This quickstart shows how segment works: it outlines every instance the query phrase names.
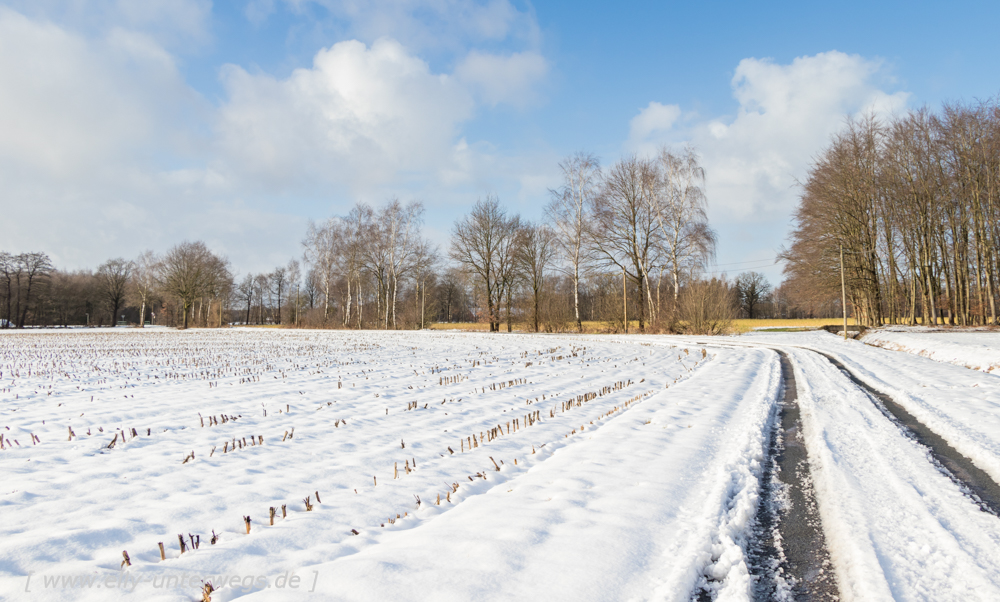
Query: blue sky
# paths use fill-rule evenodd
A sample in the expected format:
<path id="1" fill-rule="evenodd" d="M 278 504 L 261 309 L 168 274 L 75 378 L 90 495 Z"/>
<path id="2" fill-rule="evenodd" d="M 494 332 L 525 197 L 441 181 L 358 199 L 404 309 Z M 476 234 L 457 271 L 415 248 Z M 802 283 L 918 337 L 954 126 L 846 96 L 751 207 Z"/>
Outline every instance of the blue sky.
<path id="1" fill-rule="evenodd" d="M 287 0 L 212 2 L 205 0 L 35 0 L 0 3 L 0 211 L 19 227 L 5 230 L 3 250 L 46 250 L 62 268 L 93 267 L 109 257 L 163 250 L 184 239 L 203 239 L 243 273 L 271 268 L 299 255 L 306 221 L 344 212 L 358 199 L 376 204 L 390 197 L 425 202 L 427 232 L 445 248 L 451 224 L 480 196 L 495 191 L 508 206 L 528 218 L 539 219 L 550 188 L 559 185 L 558 161 L 577 150 L 595 152 L 607 166 L 626 153 L 651 153 L 661 145 L 695 145 L 706 167 L 710 217 L 720 236 L 716 271 L 761 270 L 777 284 L 781 269 L 769 262 L 786 238 L 797 195 L 795 183 L 846 116 L 872 109 L 884 115 L 948 101 L 991 97 L 1000 91 L 996 3 L 777 3 L 650 3 L 514 2 Z"/>

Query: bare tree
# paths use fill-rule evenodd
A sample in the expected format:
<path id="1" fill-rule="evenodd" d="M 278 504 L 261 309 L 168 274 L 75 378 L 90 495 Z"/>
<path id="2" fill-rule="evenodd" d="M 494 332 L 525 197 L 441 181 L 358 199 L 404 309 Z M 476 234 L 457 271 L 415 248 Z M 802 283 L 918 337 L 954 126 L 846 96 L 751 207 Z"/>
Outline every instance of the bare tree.
<path id="1" fill-rule="evenodd" d="M 485 295 L 487 315 L 491 332 L 499 332 L 500 314 L 511 272 L 512 256 L 519 219 L 508 215 L 495 195 L 489 195 L 484 199 L 478 199 L 470 214 L 456 222 L 452 236 L 450 254 L 451 258 L 477 277 Z"/>
<path id="2" fill-rule="evenodd" d="M 131 296 L 140 308 L 139 326 L 144 327 L 147 308 L 151 306 L 152 298 L 156 281 L 156 273 L 158 265 L 158 259 L 152 251 L 146 250 L 133 263 L 130 288 Z"/>
<path id="3" fill-rule="evenodd" d="M 588 240 L 596 255 L 595 259 L 604 267 L 615 266 L 637 285 L 639 296 L 639 330 L 645 330 L 646 304 L 643 299 L 649 302 L 649 309 L 653 308 L 649 291 L 649 274 L 661 259 L 662 242 L 662 230 L 657 226 L 656 216 L 646 196 L 653 187 L 652 180 L 656 177 L 652 163 L 632 156 L 621 160 L 613 165 L 605 176 L 601 194 L 593 200 L 593 218 L 588 228 Z"/>
<path id="4" fill-rule="evenodd" d="M 255 277 L 251 274 L 247 274 L 236 288 L 236 295 L 239 300 L 246 303 L 246 312 L 244 324 L 248 325 L 250 324 L 252 305 L 255 294 Z"/>
<path id="5" fill-rule="evenodd" d="M 258 304 L 257 307 L 257 324 L 265 324 L 269 314 L 268 310 L 270 306 L 267 302 L 267 298 L 271 293 L 270 274 L 259 274 L 254 278 L 253 287 Z"/>
<path id="6" fill-rule="evenodd" d="M 339 238 L 340 224 L 335 220 L 328 220 L 325 224 L 318 225 L 311 221 L 308 225 L 306 237 L 303 243 L 305 250 L 304 256 L 306 261 L 312 265 L 315 272 L 320 279 L 324 305 L 323 319 L 329 316 L 330 296 L 333 276 L 336 259 L 336 248 Z"/>
<path id="7" fill-rule="evenodd" d="M 270 275 L 270 282 L 271 288 L 277 296 L 276 315 L 276 324 L 282 324 L 281 314 L 282 300 L 287 284 L 287 270 L 283 267 L 277 267 Z"/>
<path id="8" fill-rule="evenodd" d="M 362 290 L 364 263 L 365 256 L 364 249 L 366 245 L 371 243 L 373 226 L 373 210 L 369 206 L 358 203 L 342 222 L 340 244 L 338 248 L 341 263 L 341 267 L 346 283 L 346 295 L 343 322 L 344 326 L 350 326 L 352 322 L 352 312 L 356 319 L 356 323 L 360 329 L 363 323 L 363 303 Z M 354 282 L 354 307 L 352 308 L 351 286 Z"/>
<path id="9" fill-rule="evenodd" d="M 421 239 L 413 250 L 412 267 L 415 282 L 418 290 L 419 304 L 417 326 L 421 329 L 425 328 L 426 306 L 426 293 L 427 279 L 433 275 L 438 263 L 438 249 L 428 241 Z"/>
<path id="10" fill-rule="evenodd" d="M 697 280 L 689 283 L 684 294 L 680 299 L 680 315 L 684 323 L 686 332 L 693 334 L 701 334 L 712 335 L 723 334 L 730 328 L 733 318 L 735 303 L 732 289 L 725 279 L 714 278 L 710 280 Z"/>
<path id="11" fill-rule="evenodd" d="M 657 222 L 662 234 L 666 267 L 671 277 L 675 305 L 680 292 L 682 274 L 694 275 L 715 255 L 716 235 L 709 226 L 707 215 L 707 199 L 704 191 L 705 173 L 699 162 L 697 154 L 692 148 L 687 148 L 680 154 L 675 154 L 664 148 L 656 159 L 656 190 L 646 197 L 654 210 Z"/>
<path id="12" fill-rule="evenodd" d="M 17 290 L 15 286 L 18 264 L 13 255 L 7 252 L 0 252 L 0 275 L 3 279 L 3 313 L 0 322 L 0 327 L 5 328 L 10 328 L 16 321 L 12 312 L 12 304 L 14 296 Z"/>
<path id="13" fill-rule="evenodd" d="M 755 309 L 768 297 L 772 289 L 765 276 L 757 272 L 749 271 L 740 274 L 736 279 L 734 287 L 737 301 L 742 311 L 751 319 L 755 318 Z"/>
<path id="14" fill-rule="evenodd" d="M 860 323 L 871 326 L 881 324 L 883 315 L 882 285 L 885 279 L 880 249 L 884 249 L 885 206 L 882 202 L 885 192 L 885 178 L 880 174 L 883 164 L 880 160 L 887 130 L 874 117 L 868 116 L 857 120 L 850 120 L 811 169 L 796 215 L 797 226 L 792 235 L 792 247 L 781 255 L 787 262 L 786 273 L 793 277 L 804 277 L 829 292 L 839 291 L 841 268 L 847 283 L 848 295 Z M 844 257 L 842 269 L 838 259 L 842 248 Z"/>
<path id="15" fill-rule="evenodd" d="M 556 236 L 552 229 L 544 225 L 533 225 L 529 224 L 524 226 L 519 230 L 515 255 L 519 273 L 531 295 L 532 311 L 532 323 L 534 332 L 540 332 L 540 308 L 545 284 L 546 272 L 554 261 Z"/>
<path id="16" fill-rule="evenodd" d="M 174 296 L 180 301 L 183 313 L 182 327 L 187 328 L 192 307 L 195 300 L 207 294 L 217 281 L 228 276 L 227 261 L 214 255 L 203 242 L 198 242 L 184 242 L 170 249 L 164 257 L 160 265 L 158 280 L 164 293 Z"/>
<path id="17" fill-rule="evenodd" d="M 582 332 L 583 327 L 580 312 L 580 284 L 582 267 L 585 261 L 585 239 L 590 209 L 600 189 L 601 175 L 599 161 L 594 155 L 587 153 L 577 153 L 559 164 L 564 180 L 563 186 L 556 190 L 550 190 L 551 200 L 546 209 L 546 216 L 558 234 L 554 240 L 566 261 L 565 272 L 572 278 L 574 313 L 578 331 Z"/>
<path id="18" fill-rule="evenodd" d="M 98 268 L 97 273 L 101 293 L 111 312 L 111 320 L 113 325 L 118 319 L 118 311 L 124 304 L 128 290 L 128 285 L 130 281 L 134 267 L 133 262 L 122 258 L 115 258 L 107 261 Z"/>
<path id="19" fill-rule="evenodd" d="M 390 323 L 396 328 L 396 311 L 399 282 L 413 267 L 414 251 L 420 245 L 414 245 L 418 236 L 417 232 L 423 212 L 423 205 L 417 201 L 404 206 L 397 199 L 393 199 L 378 212 L 377 222 L 378 244 L 372 246 L 378 250 L 377 254 L 383 261 L 378 271 L 379 276 L 384 275 L 384 303 L 385 311 L 383 323 L 386 329 Z"/>
<path id="20" fill-rule="evenodd" d="M 29 252 L 15 256 L 9 270 L 14 282 L 14 293 L 16 300 L 14 315 L 17 320 L 17 328 L 24 328 L 33 299 L 32 293 L 37 291 L 38 284 L 46 282 L 54 268 L 47 254 L 38 252 Z"/>
<path id="21" fill-rule="evenodd" d="M 299 321 L 301 274 L 301 268 L 298 260 L 291 259 L 286 267 L 288 286 L 288 294 L 293 300 L 291 303 L 291 308 L 293 312 L 291 319 L 293 325 L 297 325 Z"/>

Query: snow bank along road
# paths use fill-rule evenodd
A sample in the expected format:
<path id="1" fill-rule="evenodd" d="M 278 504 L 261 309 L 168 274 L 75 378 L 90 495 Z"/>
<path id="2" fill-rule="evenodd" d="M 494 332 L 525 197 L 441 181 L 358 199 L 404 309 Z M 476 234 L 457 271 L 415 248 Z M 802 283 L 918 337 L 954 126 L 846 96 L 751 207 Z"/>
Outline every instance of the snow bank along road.
<path id="1" fill-rule="evenodd" d="M 753 599 L 755 592 L 792 599 L 795 585 L 773 569 L 757 579 L 774 579 L 778 587 L 755 587 L 753 554 L 761 538 L 760 499 L 780 504 L 783 485 L 767 475 L 782 390 L 781 359 L 770 347 L 780 346 L 794 367 L 802 427 L 819 516 L 842 600 L 1000 600 L 1000 520 L 983 510 L 827 359 L 801 347 L 836 345 L 834 337 L 767 335 L 704 344 L 678 337 L 495 336 L 452 333 L 360 333 L 234 329 L 225 331 L 124 331 L 0 333 L 0 510 L 0 598 L 33 600 L 194 599 L 210 581 L 213 599 L 455 600 L 488 599 L 619 600 Z M 887 392 L 994 478 L 1000 473 L 999 431 L 979 419 L 997 421 L 997 378 L 948 365 L 978 382 L 969 411 L 949 409 L 935 375 L 916 365 L 935 393 L 894 388 L 899 370 L 880 379 L 860 375 Z M 855 345 L 835 350 L 847 368 L 876 365 L 856 353 L 888 352 Z"/>
<path id="2" fill-rule="evenodd" d="M 896 326 L 867 331 L 861 340 L 867 344 L 893 350 L 904 351 L 928 357 L 937 361 L 952 363 L 976 370 L 1000 375 L 1000 331 L 986 328 L 958 329 L 935 327 L 903 327 Z"/>

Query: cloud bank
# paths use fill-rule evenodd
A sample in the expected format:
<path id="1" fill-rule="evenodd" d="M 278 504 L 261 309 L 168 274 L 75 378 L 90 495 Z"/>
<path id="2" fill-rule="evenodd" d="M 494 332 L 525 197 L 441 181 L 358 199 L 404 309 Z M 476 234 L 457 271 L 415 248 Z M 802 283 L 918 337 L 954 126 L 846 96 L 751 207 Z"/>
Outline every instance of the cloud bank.
<path id="1" fill-rule="evenodd" d="M 111 255 L 134 255 L 147 246 L 161 250 L 184 239 L 202 239 L 250 269 L 263 269 L 298 253 L 306 215 L 321 217 L 338 210 L 335 199 L 354 198 L 377 202 L 398 191 L 456 190 L 478 185 L 483 173 L 509 174 L 517 181 L 522 164 L 500 156 L 487 144 L 466 142 L 462 128 L 481 111 L 503 104 L 520 107 L 537 98 L 536 87 L 547 74 L 547 62 L 534 51 L 495 53 L 474 49 L 463 54 L 452 72 L 435 72 L 428 63 L 395 38 L 381 37 L 370 44 L 350 39 L 319 50 L 309 65 L 280 78 L 232 64 L 221 67 L 224 98 L 210 103 L 185 82 L 166 43 L 168 22 L 154 35 L 131 23 L 144 20 L 135 15 L 118 15 L 122 24 L 96 33 L 82 33 L 50 19 L 0 8 L 0 127 L 0 176 L 4 182 L 1 209 L 6 218 L 22 225 L 5 240 L 5 251 L 46 250 L 65 267 L 95 266 Z M 491 16 L 506 4 L 490 3 L 458 16 L 460 24 L 480 19 L 481 36 L 509 35 L 510 20 L 493 23 Z M 177 18 L 173 28 L 190 33 L 198 28 L 187 20 Z M 316 211 L 316 199 L 327 199 L 319 216 Z M 444 11 L 450 4 L 433 4 Z"/>

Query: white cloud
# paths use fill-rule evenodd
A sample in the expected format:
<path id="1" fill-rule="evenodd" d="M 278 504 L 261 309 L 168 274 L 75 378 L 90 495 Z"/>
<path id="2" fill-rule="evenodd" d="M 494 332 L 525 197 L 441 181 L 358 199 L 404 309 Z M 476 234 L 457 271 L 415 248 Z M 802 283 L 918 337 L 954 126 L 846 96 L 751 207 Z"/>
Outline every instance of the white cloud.
<path id="1" fill-rule="evenodd" d="M 539 166 L 521 158 L 504 157 L 486 143 L 464 140 L 461 129 L 476 112 L 477 103 L 507 101 L 494 94 L 490 99 L 478 81 L 436 71 L 396 40 L 380 39 L 368 46 L 358 41 L 343 42 L 317 52 L 312 65 L 280 78 L 231 65 L 221 70 L 225 96 L 215 107 L 184 82 L 171 53 L 154 35 L 119 26 L 97 34 L 83 34 L 44 18 L 38 20 L 0 7 L 0 161 L 0 212 L 5 222 L 21 225 L 6 232 L 3 251 L 45 250 L 62 268 L 92 267 L 112 256 L 131 256 L 146 248 L 162 250 L 184 239 L 202 239 L 246 269 L 264 269 L 297 254 L 306 216 L 319 217 L 343 210 L 356 199 L 378 202 L 393 194 L 425 200 L 438 223 L 451 222 L 450 208 L 484 190 L 497 190 L 512 199 L 531 179 L 518 183 L 517 175 L 538 173 Z M 516 55 L 496 61 L 509 87 L 530 96 L 532 58 Z"/>
<path id="2" fill-rule="evenodd" d="M 681 108 L 677 105 L 666 105 L 653 101 L 630 121 L 630 131 L 629 140 L 640 144 L 644 141 L 670 131 L 681 115 Z"/>
<path id="3" fill-rule="evenodd" d="M 548 72 L 548 65 L 543 56 L 535 52 L 522 52 L 505 55 L 488 54 L 473 50 L 466 57 L 455 69 L 455 76 L 474 90 L 485 103 L 493 106 L 502 103 L 523 107 L 537 101 L 537 87 L 544 79 Z"/>
<path id="4" fill-rule="evenodd" d="M 409 172 L 438 170 L 452 153 L 460 124 L 472 115 L 474 104 L 469 91 L 450 76 L 432 73 L 426 63 L 406 51 L 397 41 L 382 39 L 368 47 L 357 41 L 341 42 L 316 54 L 312 68 L 295 70 L 288 78 L 280 80 L 264 74 L 251 74 L 237 66 L 226 67 L 223 78 L 230 99 L 221 107 L 218 126 L 219 168 L 239 181 L 263 183 L 275 189 L 294 188 L 297 181 L 310 186 L 318 182 L 345 185 L 354 191 L 385 184 Z"/>
<path id="5" fill-rule="evenodd" d="M 409 48 L 418 50 L 439 49 L 461 50 L 470 44 L 514 40 L 530 46 L 536 46 L 541 35 L 532 9 L 521 11 L 507 0 L 285 0 L 294 9 L 302 11 L 311 6 L 322 6 L 339 22 L 343 36 L 370 42 L 386 36 L 395 39 Z M 256 4 L 269 0 L 255 0 Z"/>
<path id="6" fill-rule="evenodd" d="M 794 59 L 791 64 L 781 65 L 767 59 L 744 58 L 739 64 L 732 79 L 733 95 L 739 104 L 736 116 L 694 121 L 683 128 L 643 127 L 647 122 L 658 126 L 680 116 L 680 110 L 652 103 L 633 120 L 629 147 L 640 152 L 652 153 L 657 145 L 690 141 L 702 155 L 712 189 L 712 202 L 735 219 L 752 218 L 761 214 L 788 214 L 796 201 L 795 181 L 803 178 L 810 162 L 843 124 L 846 116 L 871 111 L 887 114 L 904 109 L 908 95 L 902 92 L 888 93 L 879 88 L 885 75 L 882 61 L 832 51 Z"/>
<path id="7" fill-rule="evenodd" d="M 4 165 L 58 179 L 101 171 L 109 162 L 135 159 L 135 153 L 149 153 L 148 145 L 153 139 L 169 147 L 172 137 L 170 125 L 176 111 L 195 108 L 198 102 L 178 74 L 170 56 L 150 39 L 140 34 L 117 30 L 98 42 L 91 42 L 51 24 L 32 21 L 13 11 L 0 9 L 0 96 L 0 155 Z"/>
<path id="8" fill-rule="evenodd" d="M 248 20 L 255 25 L 259 25 L 266 21 L 269 16 L 275 12 L 275 4 L 274 0 L 249 0 L 245 8 L 244 12 Z"/>
<path id="9" fill-rule="evenodd" d="M 37 20 L 47 21 L 62 27 L 68 27 L 96 36 L 103 36 L 115 29 L 126 29 L 148 35 L 159 43 L 183 51 L 193 44 L 201 45 L 209 40 L 208 28 L 212 6 L 211 0 L 71 0 L 8 0 L 7 4 L 22 14 Z"/>
<path id="10" fill-rule="evenodd" d="M 203 132 L 210 123 L 212 108 L 184 83 L 170 54 L 149 35 L 116 27 L 100 37 L 88 38 L 49 21 L 33 19 L 0 7 L 0 113 L 0 214 L 4 223 L 18 226 L 6 228 L 2 249 L 14 252 L 37 250 L 48 252 L 59 267 L 93 267 L 113 255 L 133 256 L 147 247 L 162 250 L 186 238 L 206 240 L 219 250 L 255 263 L 274 254 L 274 248 L 256 249 L 255 243 L 268 232 L 283 232 L 294 249 L 301 225 L 297 218 L 240 204 L 239 197 L 221 194 L 220 177 L 200 167 L 205 161 Z M 226 229 L 238 226 L 247 237 L 234 235 Z"/>

